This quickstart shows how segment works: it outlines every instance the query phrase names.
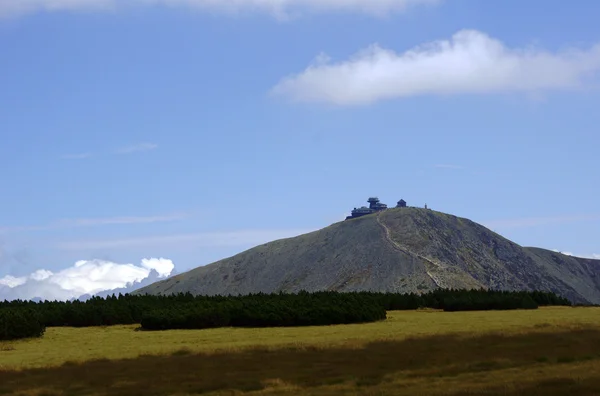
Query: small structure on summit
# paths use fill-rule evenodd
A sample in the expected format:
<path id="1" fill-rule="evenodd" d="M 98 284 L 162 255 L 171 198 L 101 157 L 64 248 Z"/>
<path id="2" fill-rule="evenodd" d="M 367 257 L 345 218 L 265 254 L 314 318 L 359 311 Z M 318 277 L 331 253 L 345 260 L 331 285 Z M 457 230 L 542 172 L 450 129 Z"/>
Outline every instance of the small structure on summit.
<path id="1" fill-rule="evenodd" d="M 359 208 L 354 208 L 351 213 L 351 215 L 346 217 L 346 220 L 352 219 L 382 211 L 387 210 L 388 206 L 380 202 L 380 200 L 376 197 L 371 197 L 366 201 L 369 203 L 369 207 L 363 206 Z M 406 207 L 406 202 L 402 198 L 398 203 L 396 207 Z"/>

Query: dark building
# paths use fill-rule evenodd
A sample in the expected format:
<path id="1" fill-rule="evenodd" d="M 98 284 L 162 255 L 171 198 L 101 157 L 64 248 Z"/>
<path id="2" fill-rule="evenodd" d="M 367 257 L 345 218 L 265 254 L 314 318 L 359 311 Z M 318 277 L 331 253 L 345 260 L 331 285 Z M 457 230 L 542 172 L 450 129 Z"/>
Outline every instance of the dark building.
<path id="1" fill-rule="evenodd" d="M 383 210 L 387 209 L 387 205 L 379 202 L 381 201 L 376 197 L 370 197 L 367 202 L 369 202 L 370 205 L 369 208 L 375 211 Z"/>
<path id="2" fill-rule="evenodd" d="M 399 201 L 398 202 L 396 207 L 399 208 L 403 208 L 407 207 L 407 202 L 402 199 Z"/>
<path id="3" fill-rule="evenodd" d="M 355 218 L 367 215 L 381 211 L 385 210 L 388 208 L 386 204 L 381 203 L 377 197 L 370 197 L 367 202 L 369 203 L 369 207 L 363 206 L 359 208 L 355 208 L 352 210 L 351 215 L 346 217 L 346 220 Z"/>
<path id="4" fill-rule="evenodd" d="M 355 208 L 351 211 L 351 215 L 346 217 L 346 220 L 354 218 L 356 218 L 374 213 L 375 212 L 371 209 L 367 207 L 364 206 L 359 208 Z"/>

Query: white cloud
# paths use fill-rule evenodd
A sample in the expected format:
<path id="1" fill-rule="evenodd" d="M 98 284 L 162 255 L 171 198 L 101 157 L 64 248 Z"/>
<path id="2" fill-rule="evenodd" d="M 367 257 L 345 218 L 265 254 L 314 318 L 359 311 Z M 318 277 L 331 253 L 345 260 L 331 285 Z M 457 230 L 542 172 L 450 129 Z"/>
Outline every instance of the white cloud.
<path id="1" fill-rule="evenodd" d="M 131 238 L 72 241 L 58 244 L 57 248 L 67 250 L 111 249 L 122 248 L 137 247 L 185 245 L 192 245 L 195 247 L 230 247 L 251 245 L 252 246 L 279 239 L 291 237 L 310 232 L 315 230 L 301 229 L 283 229 L 281 230 L 245 230 L 225 232 L 212 232 L 188 234 L 154 236 Z"/>
<path id="2" fill-rule="evenodd" d="M 400 54 L 375 44 L 359 52 L 346 61 L 332 63 L 323 55 L 319 55 L 319 61 L 308 66 L 303 72 L 283 78 L 270 92 L 274 95 L 288 97 L 292 100 L 302 102 L 321 102 L 339 105 L 363 105 L 383 100 L 421 95 L 477 94 L 511 92 L 522 92 L 530 94 L 538 94 L 544 91 L 583 88 L 585 80 L 600 69 L 600 43 L 586 50 L 570 49 L 555 53 L 536 48 L 509 48 L 500 41 L 476 30 L 460 30 L 448 40 L 439 40 L 419 46 Z"/>
<path id="3" fill-rule="evenodd" d="M 53 274 L 52 272 L 47 270 L 42 269 L 36 271 L 30 275 L 30 279 L 32 279 L 36 281 L 42 281 L 47 279 L 51 277 Z"/>
<path id="4" fill-rule="evenodd" d="M 157 5 L 187 7 L 230 14 L 235 14 L 243 12 L 258 12 L 270 14 L 280 19 L 286 19 L 292 16 L 310 12 L 355 12 L 378 16 L 383 16 L 397 12 L 404 12 L 410 7 L 422 5 L 434 5 L 439 3 L 443 0 L 302 0 L 0 0 L 0 16 L 14 16 L 39 11 L 78 11 L 115 9 L 119 7 L 150 5 Z"/>
<path id="5" fill-rule="evenodd" d="M 142 143 L 140 144 L 134 145 L 120 148 L 115 150 L 116 155 L 117 154 L 128 154 L 136 152 L 141 152 L 153 150 L 158 148 L 158 145 L 153 143 Z"/>
<path id="6" fill-rule="evenodd" d="M 16 278 L 10 275 L 0 279 L 0 300 L 7 299 L 30 299 L 38 297 L 50 300 L 65 300 L 79 297 L 83 295 L 91 295 L 106 291 L 124 288 L 143 281 L 149 277 L 154 270 L 160 278 L 168 277 L 174 269 L 173 261 L 162 258 L 143 259 L 140 265 L 128 264 L 122 264 L 101 260 L 83 260 L 76 262 L 73 266 L 55 273 L 44 269 L 36 271 L 28 276 Z"/>
<path id="7" fill-rule="evenodd" d="M 24 284 L 28 281 L 26 277 L 19 277 L 19 278 L 12 276 L 8 275 L 3 278 L 0 278 L 0 287 L 2 286 L 6 286 L 11 288 L 19 286 Z"/>
<path id="8" fill-rule="evenodd" d="M 158 259 L 153 258 L 149 259 L 144 258 L 141 263 L 142 267 L 143 267 L 149 270 L 155 270 L 160 277 L 167 277 L 172 272 L 174 268 L 174 264 L 171 260 L 163 259 L 162 258 Z"/>

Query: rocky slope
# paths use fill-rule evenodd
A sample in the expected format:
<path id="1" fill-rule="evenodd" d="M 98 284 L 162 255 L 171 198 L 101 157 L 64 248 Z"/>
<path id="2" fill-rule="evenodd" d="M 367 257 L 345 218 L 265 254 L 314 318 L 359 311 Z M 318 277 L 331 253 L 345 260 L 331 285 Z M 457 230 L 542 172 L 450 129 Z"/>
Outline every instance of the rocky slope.
<path id="1" fill-rule="evenodd" d="M 344 291 L 423 292 L 436 288 L 488 288 L 510 290 L 543 290 L 555 292 L 576 302 L 600 303 L 600 261 L 576 258 L 537 248 L 524 248 L 470 220 L 430 210 L 415 208 L 400 208 L 334 224 L 318 231 L 261 245 L 234 256 L 209 265 L 203 266 L 142 288 L 134 293 L 166 294 L 190 291 L 195 294 L 243 294 L 259 292 L 286 292 L 328 290 Z"/>

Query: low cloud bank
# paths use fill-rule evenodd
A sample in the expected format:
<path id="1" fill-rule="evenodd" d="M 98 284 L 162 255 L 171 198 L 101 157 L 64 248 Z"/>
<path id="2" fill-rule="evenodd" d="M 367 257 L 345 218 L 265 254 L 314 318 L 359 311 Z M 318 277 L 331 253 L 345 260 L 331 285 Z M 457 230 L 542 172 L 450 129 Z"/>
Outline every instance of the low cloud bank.
<path id="1" fill-rule="evenodd" d="M 57 272 L 41 269 L 22 277 L 6 276 L 0 279 L 0 300 L 10 300 L 19 299 L 28 300 L 36 298 L 51 300 L 67 300 L 87 296 L 129 292 L 153 282 L 153 281 L 166 278 L 173 273 L 175 266 L 171 260 L 162 258 L 144 258 L 139 265 L 129 264 L 120 264 L 103 260 L 80 260 L 70 267 Z"/>
<path id="2" fill-rule="evenodd" d="M 563 252 L 556 249 L 553 249 L 553 251 L 569 256 L 571 256 L 581 258 L 591 259 L 600 260 L 600 254 L 583 255 L 575 254 L 571 252 Z"/>
<path id="3" fill-rule="evenodd" d="M 364 105 L 384 100 L 427 95 L 483 94 L 517 92 L 532 94 L 549 91 L 584 88 L 589 79 L 600 71 L 600 43 L 586 49 L 572 48 L 556 52 L 533 47 L 512 48 L 480 31 L 466 29 L 457 32 L 449 39 L 442 39 L 420 45 L 401 53 L 374 44 L 360 51 L 350 58 L 336 63 L 332 62 L 326 54 L 319 55 L 305 70 L 282 79 L 271 91 L 272 95 L 283 96 L 297 102 L 320 102 L 343 106 Z"/>

